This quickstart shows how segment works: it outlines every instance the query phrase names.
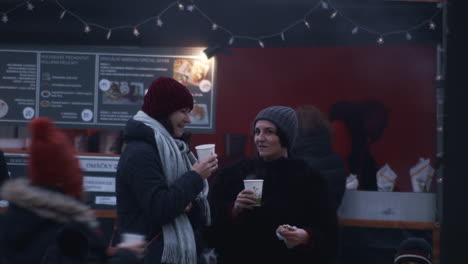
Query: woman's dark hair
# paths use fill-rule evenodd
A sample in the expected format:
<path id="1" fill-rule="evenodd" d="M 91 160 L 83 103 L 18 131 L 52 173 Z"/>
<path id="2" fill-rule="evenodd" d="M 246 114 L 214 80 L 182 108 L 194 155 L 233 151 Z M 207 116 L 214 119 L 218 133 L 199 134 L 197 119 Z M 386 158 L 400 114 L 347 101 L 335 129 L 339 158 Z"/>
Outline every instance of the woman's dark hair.
<path id="1" fill-rule="evenodd" d="M 280 142 L 281 146 L 282 146 L 288 149 L 288 153 L 289 152 L 290 146 L 289 147 L 289 142 L 287 138 L 285 133 L 278 127 L 275 125 L 277 129 L 277 130 L 276 134 L 278 135 Z"/>
<path id="2" fill-rule="evenodd" d="M 174 129 L 172 125 L 172 123 L 168 116 L 164 116 L 157 119 L 156 120 L 162 124 L 165 129 L 169 132 L 169 134 L 173 135 Z M 189 145 L 190 147 L 191 139 L 191 135 L 193 135 L 189 132 L 184 132 L 182 136 L 180 138 L 176 138 L 183 141 Z"/>
<path id="3" fill-rule="evenodd" d="M 156 120 L 161 123 L 166 130 L 172 135 L 174 131 L 172 124 L 169 118 L 169 116 L 165 116 L 157 119 Z"/>

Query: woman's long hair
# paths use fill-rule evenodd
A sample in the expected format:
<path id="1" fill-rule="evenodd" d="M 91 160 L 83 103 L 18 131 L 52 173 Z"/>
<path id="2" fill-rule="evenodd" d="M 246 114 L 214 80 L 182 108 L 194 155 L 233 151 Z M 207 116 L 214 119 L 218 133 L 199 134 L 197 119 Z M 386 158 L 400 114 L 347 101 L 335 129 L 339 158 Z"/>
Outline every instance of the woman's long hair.
<path id="1" fill-rule="evenodd" d="M 166 116 L 162 117 L 155 119 L 162 124 L 165 129 L 169 132 L 169 134 L 173 135 L 174 129 L 171 121 L 169 118 L 169 116 Z M 176 138 L 183 141 L 189 145 L 190 147 L 192 133 L 190 132 L 184 131 L 183 135 L 179 138 Z"/>

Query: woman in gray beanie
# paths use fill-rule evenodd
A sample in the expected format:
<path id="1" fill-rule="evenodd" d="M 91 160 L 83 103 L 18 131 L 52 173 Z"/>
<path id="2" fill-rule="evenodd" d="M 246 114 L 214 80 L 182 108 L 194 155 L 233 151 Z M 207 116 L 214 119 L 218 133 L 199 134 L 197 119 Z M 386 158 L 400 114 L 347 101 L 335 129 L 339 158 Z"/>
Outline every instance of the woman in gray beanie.
<path id="1" fill-rule="evenodd" d="M 312 169 L 303 161 L 290 158 L 289 152 L 295 141 L 298 130 L 298 122 L 294 109 L 282 106 L 274 106 L 261 110 L 253 121 L 254 142 L 258 152 L 258 159 L 246 159 L 220 170 L 215 177 L 209 198 L 213 220 L 212 234 L 211 240 L 218 253 L 220 263 L 329 263 L 337 249 L 337 217 L 327 189 L 327 183 L 318 172 Z M 263 179 L 262 201 L 260 206 L 255 206 L 256 198 L 253 192 L 244 188 L 243 179 Z"/>

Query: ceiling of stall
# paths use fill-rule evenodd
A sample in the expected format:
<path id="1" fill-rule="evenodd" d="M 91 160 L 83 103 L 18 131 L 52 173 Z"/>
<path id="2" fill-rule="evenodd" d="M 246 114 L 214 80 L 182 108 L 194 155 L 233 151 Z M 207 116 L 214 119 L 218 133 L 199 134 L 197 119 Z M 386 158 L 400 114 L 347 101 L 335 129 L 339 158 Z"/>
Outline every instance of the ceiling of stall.
<path id="1" fill-rule="evenodd" d="M 376 0 L 324 0 L 326 4 L 322 5 L 320 0 L 241 0 L 229 1 L 185 0 L 178 2 L 167 0 L 142 0 L 138 1 L 120 0 L 29 0 L 33 6 L 32 11 L 28 9 L 28 2 L 15 0 L 2 0 L 0 4 L 0 15 L 5 14 L 8 19 L 7 23 L 0 22 L 0 38 L 2 43 L 97 45 L 168 46 L 205 46 L 217 44 L 227 45 L 232 35 L 248 37 L 234 39 L 233 47 L 248 47 L 259 46 L 259 39 L 268 47 L 333 45 L 374 45 L 381 34 L 385 44 L 434 44 L 441 40 L 441 10 L 435 3 L 408 2 Z M 133 28 L 138 24 L 139 37 L 134 37 Z M 91 31 L 87 33 L 83 32 L 85 24 L 90 24 Z M 156 26 L 158 14 L 163 23 L 162 27 Z M 436 25 L 435 30 L 428 29 L 431 21 Z M 184 11 L 179 10 L 178 3 L 185 4 Z M 106 38 L 109 28 L 113 28 L 110 38 Z M 212 30 L 212 23 L 219 25 L 218 30 Z M 196 6 L 191 12 L 186 9 L 191 5 Z M 329 18 L 336 10 L 337 14 L 334 19 Z M 308 24 L 310 28 L 305 27 L 304 17 Z M 356 34 L 351 33 L 358 26 Z M 409 31 L 411 40 L 407 40 Z M 65 9 L 65 14 L 60 18 Z M 284 41 L 281 36 L 283 31 Z"/>

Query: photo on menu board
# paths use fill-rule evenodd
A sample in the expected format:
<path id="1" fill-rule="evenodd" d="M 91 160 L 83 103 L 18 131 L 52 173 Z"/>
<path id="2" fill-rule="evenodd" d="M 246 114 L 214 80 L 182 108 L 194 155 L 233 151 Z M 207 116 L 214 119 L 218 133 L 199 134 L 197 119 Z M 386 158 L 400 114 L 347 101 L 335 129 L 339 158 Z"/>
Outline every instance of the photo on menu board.
<path id="1" fill-rule="evenodd" d="M 205 104 L 194 104 L 192 111 L 190 112 L 191 122 L 193 124 L 208 124 L 209 122 L 208 116 L 207 105 Z"/>
<path id="2" fill-rule="evenodd" d="M 3 118 L 8 112 L 8 105 L 4 100 L 0 99 L 0 118 Z"/>
<path id="3" fill-rule="evenodd" d="M 187 86 L 199 86 L 202 81 L 206 78 L 210 68 L 208 61 L 201 60 L 183 59 L 175 59 L 173 67 L 173 78 L 177 80 L 183 84 Z"/>
<path id="4" fill-rule="evenodd" d="M 101 87 L 109 87 L 106 89 L 100 89 L 103 93 L 102 99 L 104 104 L 132 105 L 138 104 L 142 104 L 144 96 L 144 84 L 140 82 L 115 81 L 102 80 L 108 82 L 108 84 L 100 84 Z"/>
<path id="5" fill-rule="evenodd" d="M 196 87 L 204 94 L 210 92 L 212 86 L 211 82 L 206 78 L 210 77 L 208 76 L 210 68 L 209 61 L 204 60 L 184 59 L 175 59 L 173 65 L 173 78 L 177 80 L 183 84 L 188 87 Z M 200 97 L 201 101 L 195 103 L 193 108 L 190 114 L 191 120 L 191 125 L 206 125 L 210 123 L 209 116 L 209 109 L 207 104 Z"/>

